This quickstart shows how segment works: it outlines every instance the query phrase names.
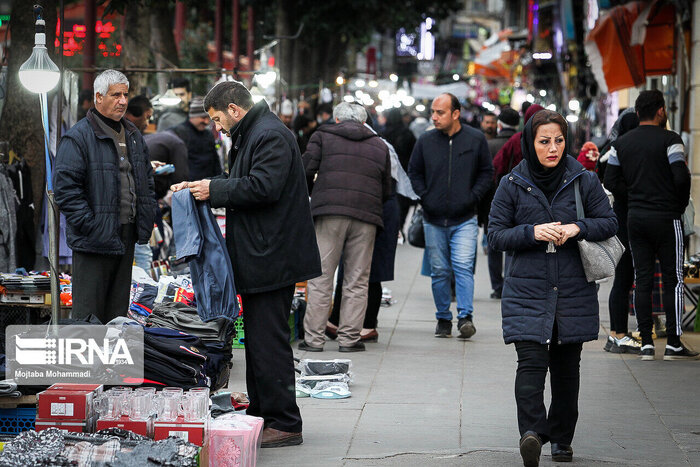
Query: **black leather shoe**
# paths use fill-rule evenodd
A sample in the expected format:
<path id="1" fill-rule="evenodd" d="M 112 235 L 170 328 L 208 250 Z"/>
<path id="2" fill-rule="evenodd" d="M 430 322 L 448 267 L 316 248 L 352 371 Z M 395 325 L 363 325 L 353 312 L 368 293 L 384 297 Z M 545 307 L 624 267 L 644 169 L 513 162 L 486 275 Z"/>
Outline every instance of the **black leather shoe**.
<path id="1" fill-rule="evenodd" d="M 365 351 L 366 349 L 365 344 L 359 341 L 354 344 L 350 346 L 339 346 L 339 352 L 356 352 Z"/>
<path id="2" fill-rule="evenodd" d="M 521 438 L 519 445 L 519 447 L 524 467 L 538 467 L 541 452 L 542 442 L 538 434 L 533 431 L 527 431 Z"/>
<path id="3" fill-rule="evenodd" d="M 300 342 L 299 341 L 298 348 L 299 350 L 313 352 L 322 352 L 324 348 L 320 347 L 315 347 L 308 345 L 304 340 Z"/>
<path id="4" fill-rule="evenodd" d="M 571 446 L 563 444 L 555 443 L 551 443 L 551 448 L 552 460 L 555 462 L 572 462 L 573 454 L 573 450 Z"/>

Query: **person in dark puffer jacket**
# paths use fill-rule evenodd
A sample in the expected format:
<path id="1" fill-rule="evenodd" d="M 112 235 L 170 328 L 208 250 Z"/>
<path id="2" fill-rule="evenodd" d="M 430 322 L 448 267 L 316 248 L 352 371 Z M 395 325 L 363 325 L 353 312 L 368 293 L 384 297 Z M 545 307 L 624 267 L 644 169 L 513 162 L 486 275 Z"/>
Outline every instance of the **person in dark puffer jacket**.
<path id="1" fill-rule="evenodd" d="M 303 157 L 307 178 L 311 182 L 315 179 L 311 196 L 311 209 L 322 262 L 322 276 L 308 282 L 308 304 L 304 320 L 305 338 L 299 345 L 300 350 L 321 351 L 325 341 L 324 333 L 332 299 L 334 274 L 343 253 L 345 275 L 338 333 L 339 351 L 364 351 L 360 336 L 367 304 L 368 282 L 376 231 L 383 228 L 383 203 L 392 194 L 391 165 L 387 146 L 377 135 L 364 125 L 367 113 L 362 106 L 342 102 L 332 111 L 337 124 L 321 126 L 312 136 Z"/>
<path id="2" fill-rule="evenodd" d="M 617 231 L 617 220 L 598 178 L 565 152 L 567 128 L 566 120 L 556 112 L 541 110 L 528 121 L 523 132 L 522 145 L 523 161 L 502 179 L 496 192 L 489 217 L 488 244 L 513 256 L 505 278 L 502 300 L 503 335 L 506 343 L 514 343 L 518 356 L 515 390 L 521 439 L 520 450 L 525 465 L 537 466 L 542 444 L 551 441 L 554 461 L 572 460 L 571 445 L 578 415 L 579 365 L 583 342 L 597 339 L 599 328 L 596 283 L 587 283 L 576 240 L 600 241 L 612 237 Z M 548 369 L 551 377 L 552 399 L 549 414 L 545 410 L 543 394 Z M 586 217 L 577 221 L 575 191 L 577 179 Z"/>
<path id="3" fill-rule="evenodd" d="M 58 147 L 53 176 L 55 199 L 67 222 L 67 241 L 73 252 L 73 318 L 80 318 L 94 312 L 104 324 L 118 316 L 125 316 L 129 306 L 129 295 L 135 243 L 145 244 L 149 241 L 154 224 L 156 203 L 152 170 L 147 147 L 139 131 L 125 116 L 129 83 L 123 74 L 115 70 L 107 70 L 94 79 L 95 107 L 64 135 Z"/>

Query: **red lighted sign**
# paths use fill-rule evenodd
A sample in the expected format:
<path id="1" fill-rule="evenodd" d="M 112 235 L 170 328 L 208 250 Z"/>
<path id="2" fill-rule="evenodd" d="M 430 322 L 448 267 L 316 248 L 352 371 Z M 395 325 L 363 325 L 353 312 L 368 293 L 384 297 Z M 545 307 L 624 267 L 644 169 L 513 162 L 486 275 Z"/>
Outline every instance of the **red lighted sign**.
<path id="1" fill-rule="evenodd" d="M 111 38 L 116 29 L 111 21 L 106 22 L 98 21 L 95 24 L 95 31 L 98 38 L 100 39 L 97 45 L 98 49 L 98 53 L 105 57 L 117 57 L 121 55 L 122 45 L 118 43 L 113 45 L 109 45 L 104 41 Z M 83 50 L 83 46 L 87 31 L 87 27 L 82 24 L 74 24 L 71 30 L 64 30 L 64 56 L 80 55 Z M 60 43 L 58 38 L 60 35 L 60 20 L 57 21 L 55 47 L 59 49 Z"/>

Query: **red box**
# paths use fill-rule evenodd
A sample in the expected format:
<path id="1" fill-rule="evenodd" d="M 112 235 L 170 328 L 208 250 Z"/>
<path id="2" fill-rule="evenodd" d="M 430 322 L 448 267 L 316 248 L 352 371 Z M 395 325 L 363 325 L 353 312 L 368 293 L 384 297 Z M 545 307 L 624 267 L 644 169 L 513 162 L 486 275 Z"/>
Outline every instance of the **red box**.
<path id="1" fill-rule="evenodd" d="M 47 391 L 85 391 L 94 392 L 97 394 L 101 394 L 103 391 L 103 384 L 84 384 L 62 383 L 56 383 L 47 389 Z"/>
<path id="2" fill-rule="evenodd" d="M 38 394 L 37 419 L 49 419 L 84 420 L 90 418 L 93 414 L 93 405 L 95 393 L 87 390 L 46 390 Z"/>
<path id="3" fill-rule="evenodd" d="M 202 446 L 207 428 L 208 424 L 208 418 L 198 422 L 185 422 L 183 416 L 179 416 L 175 421 L 156 421 L 154 424 L 154 440 L 161 440 L 173 436 L 181 438 L 198 446 Z"/>
<path id="4" fill-rule="evenodd" d="M 121 428 L 153 439 L 154 431 L 154 419 L 151 417 L 144 421 L 136 421 L 132 420 L 127 416 L 123 416 L 117 420 L 112 420 L 98 419 L 96 430 L 98 431 L 104 429 L 116 427 Z"/>
<path id="5" fill-rule="evenodd" d="M 96 417 L 92 417 L 86 420 L 67 420 L 63 419 L 59 420 L 52 418 L 47 419 L 37 418 L 35 421 L 35 429 L 37 432 L 49 428 L 53 427 L 70 432 L 79 433 L 90 433 L 94 432 Z"/>

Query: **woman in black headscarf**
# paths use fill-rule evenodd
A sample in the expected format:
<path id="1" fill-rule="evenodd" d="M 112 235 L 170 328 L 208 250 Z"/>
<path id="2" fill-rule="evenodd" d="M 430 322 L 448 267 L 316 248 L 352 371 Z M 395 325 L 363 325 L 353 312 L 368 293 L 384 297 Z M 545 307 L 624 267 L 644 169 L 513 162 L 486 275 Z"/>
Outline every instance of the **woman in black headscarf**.
<path id="1" fill-rule="evenodd" d="M 597 339 L 599 326 L 598 317 L 599 310 L 595 283 L 587 283 L 576 240 L 600 241 L 611 237 L 617 232 L 617 221 L 598 178 L 565 152 L 567 129 L 566 120 L 556 112 L 541 110 L 529 120 L 523 131 L 521 140 L 523 159 L 508 175 L 502 178 L 493 201 L 489 218 L 488 244 L 512 256 L 505 278 L 501 304 L 503 333 L 506 344 L 514 343 L 518 358 L 515 386 L 521 455 L 525 466 L 538 466 L 542 444 L 550 441 L 554 461 L 571 461 L 573 454 L 571 446 L 578 415 L 579 365 L 583 342 Z M 552 402 L 547 412 L 543 395 L 547 372 L 550 373 Z M 586 218 L 577 219 L 574 189 L 580 190 Z"/>

